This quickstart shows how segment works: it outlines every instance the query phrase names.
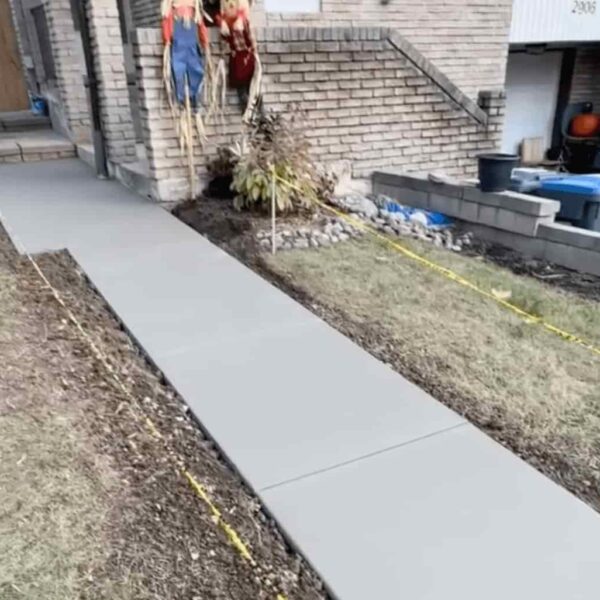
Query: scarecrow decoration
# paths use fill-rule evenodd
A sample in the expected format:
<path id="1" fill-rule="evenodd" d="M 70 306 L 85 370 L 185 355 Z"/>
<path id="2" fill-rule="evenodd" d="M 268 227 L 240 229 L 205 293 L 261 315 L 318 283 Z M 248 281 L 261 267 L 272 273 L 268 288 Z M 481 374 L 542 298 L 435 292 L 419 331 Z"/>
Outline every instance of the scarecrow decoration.
<path id="1" fill-rule="evenodd" d="M 204 101 L 212 96 L 212 90 L 209 89 L 213 82 L 213 76 L 208 33 L 205 23 L 205 15 L 202 0 L 162 0 L 162 30 L 164 47 L 163 68 L 163 78 L 168 101 L 177 127 L 182 153 L 187 151 L 190 183 L 190 193 L 192 200 L 195 196 L 195 172 L 194 159 L 195 131 L 201 146 L 206 138 L 202 110 Z"/>
<path id="2" fill-rule="evenodd" d="M 221 0 L 220 10 L 215 20 L 223 39 L 229 44 L 229 56 L 228 77 L 225 77 L 225 63 L 223 59 L 219 62 L 218 71 L 218 78 L 227 79 L 229 86 L 237 91 L 244 112 L 243 121 L 248 122 L 259 102 L 262 76 L 262 68 L 259 57 L 256 40 L 252 28 L 250 18 L 250 0 Z"/>

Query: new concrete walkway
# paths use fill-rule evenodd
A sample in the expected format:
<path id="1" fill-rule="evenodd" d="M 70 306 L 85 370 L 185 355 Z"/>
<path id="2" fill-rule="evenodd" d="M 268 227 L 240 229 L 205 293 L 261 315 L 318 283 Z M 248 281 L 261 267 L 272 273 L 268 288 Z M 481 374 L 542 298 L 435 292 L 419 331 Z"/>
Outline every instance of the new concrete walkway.
<path id="1" fill-rule="evenodd" d="M 397 599 L 414 600 L 591 600 L 600 590 L 600 516 L 372 357 L 276 289 L 159 208 L 111 182 L 96 181 L 88 168 L 75 160 L 46 163 L 0 166 L 0 210 L 4 221 L 31 253 L 67 247 L 134 335 L 271 511 L 288 535 L 324 578 L 333 593 L 343 600 Z"/>

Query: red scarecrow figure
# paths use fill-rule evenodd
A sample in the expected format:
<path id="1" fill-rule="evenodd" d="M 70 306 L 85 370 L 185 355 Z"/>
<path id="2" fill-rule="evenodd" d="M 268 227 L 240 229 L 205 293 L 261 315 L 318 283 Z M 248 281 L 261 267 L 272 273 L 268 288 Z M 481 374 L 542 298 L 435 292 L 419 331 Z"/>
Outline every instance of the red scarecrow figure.
<path id="1" fill-rule="evenodd" d="M 230 49 L 229 57 L 228 78 L 229 85 L 238 92 L 241 104 L 244 110 L 244 120 L 248 121 L 259 100 L 262 71 L 256 41 L 252 30 L 250 18 L 250 6 L 248 0 L 221 0 L 221 10 L 216 19 L 216 24 L 220 27 L 221 35 L 228 44 Z M 224 69 L 224 64 L 220 63 L 219 70 Z"/>
<path id="2" fill-rule="evenodd" d="M 182 152 L 187 150 L 190 181 L 191 198 L 195 196 L 194 141 L 194 120 L 200 145 L 206 137 L 201 113 L 203 96 L 209 98 L 212 92 L 207 88 L 212 82 L 212 69 L 208 34 L 204 19 L 205 15 L 202 0 L 162 0 L 162 27 L 164 51 L 163 77 L 169 104 L 176 122 Z"/>

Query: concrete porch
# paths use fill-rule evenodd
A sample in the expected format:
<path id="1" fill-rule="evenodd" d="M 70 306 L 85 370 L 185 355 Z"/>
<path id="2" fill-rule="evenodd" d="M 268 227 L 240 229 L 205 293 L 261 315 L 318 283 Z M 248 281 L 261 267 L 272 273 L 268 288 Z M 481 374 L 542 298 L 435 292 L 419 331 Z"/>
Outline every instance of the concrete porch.
<path id="1" fill-rule="evenodd" d="M 51 129 L 49 118 L 35 115 L 28 111 L 0 112 L 0 163 L 9 163 L 30 162 L 71 158 L 75 156 L 75 146 L 69 140 Z"/>

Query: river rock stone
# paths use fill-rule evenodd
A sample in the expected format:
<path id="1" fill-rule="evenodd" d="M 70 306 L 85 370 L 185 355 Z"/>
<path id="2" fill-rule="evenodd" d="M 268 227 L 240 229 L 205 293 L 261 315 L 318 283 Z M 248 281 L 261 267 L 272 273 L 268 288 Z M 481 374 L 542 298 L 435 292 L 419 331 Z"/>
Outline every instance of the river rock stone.
<path id="1" fill-rule="evenodd" d="M 309 243 L 307 239 L 303 237 L 299 238 L 297 238 L 294 242 L 294 248 L 299 249 L 305 249 L 309 248 Z"/>
<path id="2" fill-rule="evenodd" d="M 334 199 L 334 203 L 339 206 L 352 213 L 357 213 L 366 215 L 369 218 L 373 218 L 377 216 L 379 212 L 379 209 L 373 201 L 359 194 L 353 194 Z"/>

